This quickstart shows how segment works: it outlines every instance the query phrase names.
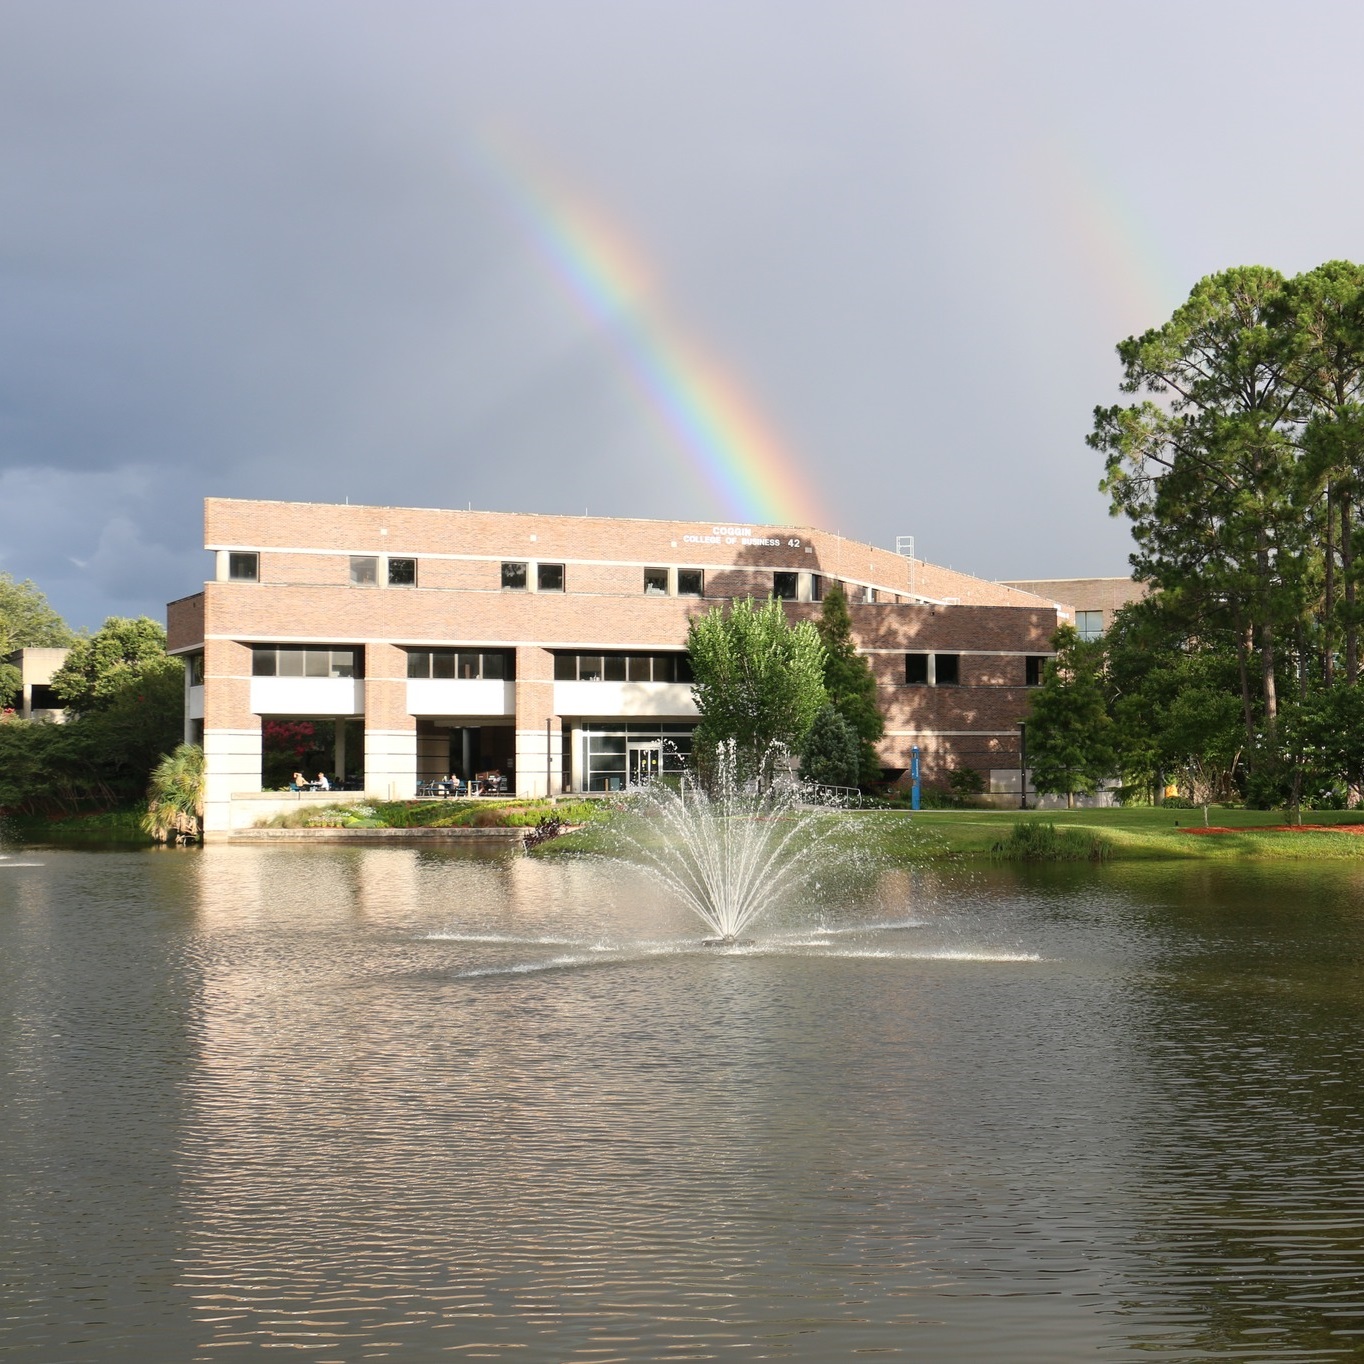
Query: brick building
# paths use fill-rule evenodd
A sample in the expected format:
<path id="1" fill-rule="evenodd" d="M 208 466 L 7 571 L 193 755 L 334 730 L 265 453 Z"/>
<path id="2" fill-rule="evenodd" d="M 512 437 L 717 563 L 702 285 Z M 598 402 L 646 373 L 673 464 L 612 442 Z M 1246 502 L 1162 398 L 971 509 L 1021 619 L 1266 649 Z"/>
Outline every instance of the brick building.
<path id="1" fill-rule="evenodd" d="M 877 677 L 887 732 L 879 750 L 887 772 L 900 777 L 918 745 L 927 783 L 942 782 L 952 766 L 976 767 L 995 790 L 1017 790 L 1018 728 L 1057 622 L 1057 606 L 1037 596 L 817 530 L 625 519 L 207 499 L 205 546 L 216 555 L 212 582 L 168 606 L 169 646 L 187 661 L 187 738 L 204 743 L 207 763 L 206 832 L 230 829 L 232 798 L 262 790 L 262 726 L 269 721 L 323 720 L 331 726 L 330 772 L 380 798 L 411 797 L 421 779 L 499 770 L 519 794 L 612 789 L 685 762 L 696 719 L 684 647 L 689 617 L 736 598 L 777 596 L 795 618 L 815 618 L 830 581 L 845 584 L 857 643 Z"/>

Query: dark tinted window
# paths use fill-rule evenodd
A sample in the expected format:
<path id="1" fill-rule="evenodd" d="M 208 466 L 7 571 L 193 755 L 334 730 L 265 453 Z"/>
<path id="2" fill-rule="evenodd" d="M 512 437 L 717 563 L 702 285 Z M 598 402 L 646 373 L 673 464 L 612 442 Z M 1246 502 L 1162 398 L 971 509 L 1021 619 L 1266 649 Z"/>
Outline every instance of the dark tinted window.
<path id="1" fill-rule="evenodd" d="M 528 583 L 527 573 L 529 568 L 525 562 L 503 562 L 501 568 L 501 584 L 504 589 L 519 590 L 526 590 Z"/>
<path id="2" fill-rule="evenodd" d="M 1025 685 L 1031 687 L 1040 686 L 1043 680 L 1045 665 L 1047 661 L 1046 657 L 1033 656 L 1025 658 Z"/>
<path id="3" fill-rule="evenodd" d="M 432 678 L 438 680 L 505 680 L 514 677 L 514 656 L 508 651 L 480 652 L 438 649 L 436 650 L 408 650 L 408 678 Z"/>
<path id="4" fill-rule="evenodd" d="M 388 562 L 388 582 L 390 586 L 416 586 L 417 561 L 412 558 L 390 558 Z"/>
<path id="5" fill-rule="evenodd" d="M 626 657 L 622 655 L 607 655 L 604 659 L 604 680 L 611 682 L 622 682 L 627 680 L 627 672 Z"/>
<path id="6" fill-rule="evenodd" d="M 321 648 L 298 646 L 253 646 L 253 676 L 307 677 L 312 678 L 342 678 L 363 677 L 363 648 Z"/>
<path id="7" fill-rule="evenodd" d="M 576 656 L 571 654 L 556 654 L 554 661 L 554 677 L 556 681 L 572 681 L 577 680 L 577 663 Z"/>
<path id="8" fill-rule="evenodd" d="M 774 572 L 773 577 L 773 596 L 780 600 L 796 600 L 798 595 L 798 574 L 794 572 Z"/>
<path id="9" fill-rule="evenodd" d="M 910 653 L 905 656 L 905 680 L 907 684 L 916 685 L 926 685 L 928 680 L 928 655 L 923 653 Z"/>
<path id="10" fill-rule="evenodd" d="M 700 597 L 704 595 L 704 571 L 700 569 L 679 569 L 677 573 L 677 591 L 679 596 L 693 596 Z"/>
<path id="11" fill-rule="evenodd" d="M 958 685 L 960 681 L 960 656 L 955 654 L 935 654 L 935 681 L 937 685 Z"/>
<path id="12" fill-rule="evenodd" d="M 811 600 L 815 602 L 821 602 L 824 598 L 824 580 L 821 574 L 812 574 L 811 581 Z"/>
<path id="13" fill-rule="evenodd" d="M 560 564 L 542 564 L 537 565 L 537 582 L 538 590 L 542 592 L 564 592 L 564 566 Z"/>
<path id="14" fill-rule="evenodd" d="M 236 581 L 259 581 L 259 554 L 254 552 L 231 552 L 228 557 L 229 567 L 229 579 Z"/>

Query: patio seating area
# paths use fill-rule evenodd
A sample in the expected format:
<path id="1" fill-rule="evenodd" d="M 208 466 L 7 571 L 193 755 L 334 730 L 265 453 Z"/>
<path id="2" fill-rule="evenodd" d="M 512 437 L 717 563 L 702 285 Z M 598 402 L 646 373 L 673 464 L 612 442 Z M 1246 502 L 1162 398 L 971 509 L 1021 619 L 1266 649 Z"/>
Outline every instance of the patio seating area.
<path id="1" fill-rule="evenodd" d="M 506 797 L 510 794 L 508 778 L 500 772 L 487 772 L 478 774 L 466 781 L 454 776 L 441 779 L 418 781 L 416 793 L 418 799 L 449 798 L 487 798 Z"/>

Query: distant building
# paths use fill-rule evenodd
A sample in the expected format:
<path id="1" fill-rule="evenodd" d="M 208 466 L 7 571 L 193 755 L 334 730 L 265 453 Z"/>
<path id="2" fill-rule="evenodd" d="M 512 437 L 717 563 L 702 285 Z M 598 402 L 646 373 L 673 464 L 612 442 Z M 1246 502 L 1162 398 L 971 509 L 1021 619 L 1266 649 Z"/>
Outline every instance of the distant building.
<path id="1" fill-rule="evenodd" d="M 67 714 L 65 708 L 53 692 L 50 683 L 66 659 L 69 650 L 63 647 L 55 648 L 25 647 L 6 655 L 4 661 L 20 669 L 22 681 L 22 689 L 16 710 L 22 719 L 62 722 Z"/>
<path id="2" fill-rule="evenodd" d="M 1110 628 L 1115 613 L 1121 607 L 1143 599 L 1149 591 L 1146 585 L 1125 577 L 1097 577 L 1041 580 L 1008 580 L 1004 585 L 1048 599 L 1067 612 L 1073 613 L 1074 625 L 1083 640 L 1099 639 Z"/>

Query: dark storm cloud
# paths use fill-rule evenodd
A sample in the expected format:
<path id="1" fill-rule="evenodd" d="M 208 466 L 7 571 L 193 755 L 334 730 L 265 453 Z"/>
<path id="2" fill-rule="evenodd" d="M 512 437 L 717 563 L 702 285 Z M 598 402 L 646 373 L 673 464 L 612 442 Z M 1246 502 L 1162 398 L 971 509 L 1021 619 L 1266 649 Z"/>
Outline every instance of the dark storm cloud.
<path id="1" fill-rule="evenodd" d="M 1350 63 L 1362 30 L 1353 10 L 1300 13 L 1298 23 L 1330 23 L 1339 40 L 1300 75 L 1289 51 L 1276 67 L 1285 97 L 1250 139 L 1230 125 L 1247 73 L 1264 68 L 1268 8 L 1146 6 L 1140 20 L 1091 6 L 548 3 L 139 5 L 0 5 L 0 568 L 39 580 L 78 623 L 159 606 L 203 578 L 200 499 L 209 494 L 708 517 L 718 514 L 624 374 L 613 339 L 585 319 L 519 228 L 485 149 L 517 145 L 600 210 L 651 264 L 661 302 L 753 396 L 823 495 L 830 527 L 881 542 L 910 531 L 930 557 L 996 576 L 1124 571 L 1124 530 L 1106 518 L 1083 437 L 1093 403 L 1112 398 L 1116 339 L 1160 320 L 1201 272 L 1255 258 L 1295 271 L 1334 255 L 1358 255 L 1359 193 L 1322 130 L 1359 121 Z M 1292 164 L 1291 193 L 1271 192 L 1272 167 Z"/>

